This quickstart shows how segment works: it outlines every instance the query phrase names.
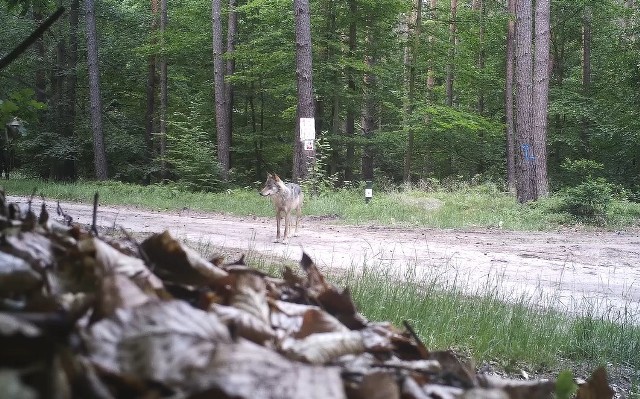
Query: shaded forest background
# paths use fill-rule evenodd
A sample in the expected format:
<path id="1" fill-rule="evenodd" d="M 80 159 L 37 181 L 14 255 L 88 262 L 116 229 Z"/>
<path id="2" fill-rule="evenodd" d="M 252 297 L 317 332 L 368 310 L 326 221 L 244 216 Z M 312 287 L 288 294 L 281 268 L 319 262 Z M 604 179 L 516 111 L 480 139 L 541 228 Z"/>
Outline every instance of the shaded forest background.
<path id="1" fill-rule="evenodd" d="M 339 186 L 360 182 L 367 157 L 372 158 L 375 184 L 445 180 L 491 180 L 507 188 L 507 161 L 505 105 L 507 30 L 511 17 L 506 0 L 423 1 L 393 0 L 314 0 L 310 2 L 317 150 L 315 177 Z M 193 190 L 216 190 L 263 180 L 267 171 L 291 176 L 297 103 L 294 16 L 291 0 L 233 0 L 221 6 L 222 29 L 228 33 L 231 9 L 238 27 L 233 37 L 225 38 L 223 55 L 228 73 L 223 77 L 229 91 L 231 132 L 228 175 L 219 168 L 214 97 L 212 2 L 208 0 L 116 1 L 104 0 L 95 3 L 104 143 L 109 179 L 145 184 L 172 181 Z M 637 2 L 617 0 L 552 0 L 551 9 L 550 81 L 547 138 L 548 176 L 552 191 L 595 176 L 622 187 L 630 199 L 640 199 L 640 16 Z M 23 175 L 66 181 L 96 177 L 89 83 L 85 16 L 87 3 L 74 0 L 26 2 L 0 1 L 0 56 L 8 53 L 60 5 L 68 10 L 39 41 L 0 73 L 0 121 L 5 125 L 16 115 L 24 121 L 24 134 L 13 143 L 15 164 Z M 166 62 L 166 91 L 162 86 Z M 162 22 L 162 7 L 168 12 Z"/>

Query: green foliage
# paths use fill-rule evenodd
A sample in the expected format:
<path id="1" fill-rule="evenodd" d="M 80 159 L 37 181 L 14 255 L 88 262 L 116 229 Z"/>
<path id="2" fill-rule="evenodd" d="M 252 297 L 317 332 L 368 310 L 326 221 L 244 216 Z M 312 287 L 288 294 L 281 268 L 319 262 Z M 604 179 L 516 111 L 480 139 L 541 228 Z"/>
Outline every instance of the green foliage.
<path id="1" fill-rule="evenodd" d="M 203 119 L 198 115 L 197 106 L 192 106 L 190 115 L 175 114 L 169 124 L 170 128 L 167 138 L 168 151 L 167 158 L 180 185 L 191 191 L 218 191 L 224 186 L 220 178 L 220 169 L 216 161 L 215 153 L 215 146 L 208 134 L 198 122 Z"/>
<path id="2" fill-rule="evenodd" d="M 577 390 L 577 386 L 573 380 L 573 373 L 569 370 L 560 372 L 556 380 L 556 390 L 555 388 L 556 399 L 571 399 Z"/>
<path id="3" fill-rule="evenodd" d="M 312 169 L 307 177 L 301 184 L 304 192 L 309 193 L 315 196 L 333 189 L 336 185 L 337 179 L 337 175 L 330 175 L 327 171 L 327 165 L 330 155 L 331 148 L 325 135 L 320 135 L 320 137 L 315 139 L 316 158 Z"/>
<path id="4" fill-rule="evenodd" d="M 564 208 L 571 214 L 580 217 L 592 218 L 595 217 L 606 217 L 607 210 L 613 200 L 614 186 L 603 178 L 589 178 L 576 186 L 567 188 L 564 193 Z"/>
<path id="5" fill-rule="evenodd" d="M 604 165 L 596 161 L 588 159 L 579 159 L 575 160 L 565 159 L 561 165 L 561 167 L 564 171 L 563 176 L 563 182 L 569 186 L 575 186 L 587 179 L 592 179 L 595 177 L 601 176 L 604 169 Z"/>
<path id="6" fill-rule="evenodd" d="M 15 116 L 19 116 L 23 120 L 28 121 L 34 119 L 38 111 L 46 109 L 46 104 L 39 102 L 34 99 L 34 90 L 27 88 L 9 93 L 8 97 L 4 100 L 0 98 L 0 125 L 3 126 Z"/>
<path id="7" fill-rule="evenodd" d="M 599 222 L 606 220 L 607 216 L 607 211 L 614 198 L 616 186 L 602 177 L 597 176 L 603 173 L 604 167 L 601 163 L 587 159 L 571 160 L 567 159 L 562 163 L 562 167 L 565 171 L 564 178 L 565 183 L 569 185 L 561 194 L 562 202 L 561 209 L 574 216 L 584 219 Z"/>

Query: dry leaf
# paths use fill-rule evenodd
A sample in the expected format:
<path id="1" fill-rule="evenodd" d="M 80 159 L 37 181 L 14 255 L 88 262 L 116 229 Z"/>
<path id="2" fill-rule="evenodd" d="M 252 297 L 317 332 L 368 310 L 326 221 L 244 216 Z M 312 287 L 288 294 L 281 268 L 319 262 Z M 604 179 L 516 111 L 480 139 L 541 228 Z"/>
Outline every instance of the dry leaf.
<path id="1" fill-rule="evenodd" d="M 433 351 L 429 354 L 431 359 L 436 360 L 441 364 L 443 378 L 448 379 L 464 388 L 469 388 L 477 386 L 475 371 L 473 365 L 463 361 L 454 353 L 449 350 L 445 351 Z"/>
<path id="2" fill-rule="evenodd" d="M 510 399 L 510 396 L 503 390 L 492 388 L 489 389 L 485 388 L 474 388 L 466 391 L 460 398 L 463 399 Z"/>
<path id="3" fill-rule="evenodd" d="M 27 262 L 38 271 L 43 271 L 54 264 L 55 260 L 53 252 L 53 245 L 50 239 L 43 235 L 35 232 L 21 232 L 17 234 L 4 234 L 3 236 L 7 245 L 3 248 L 3 252 L 7 252 L 21 258 Z"/>
<path id="4" fill-rule="evenodd" d="M 118 308 L 131 308 L 139 306 L 153 299 L 144 292 L 126 276 L 121 274 L 111 274 L 103 277 L 100 282 L 100 294 L 93 319 L 97 320 L 101 318 L 111 316 Z"/>
<path id="5" fill-rule="evenodd" d="M 183 301 L 168 301 L 166 302 L 149 302 L 135 308 L 117 310 L 113 317 L 99 321 L 89 329 L 87 340 L 91 360 L 99 366 L 117 373 L 130 373 L 161 382 L 169 386 L 186 389 L 190 383 L 188 376 L 193 371 L 207 366 L 216 349 L 221 345 L 230 343 L 231 339 L 227 328 L 216 315 L 193 308 Z"/>
<path id="6" fill-rule="evenodd" d="M 164 288 L 162 281 L 150 271 L 141 259 L 123 254 L 105 242 L 97 238 L 88 238 L 80 242 L 78 246 L 81 251 L 95 254 L 96 261 L 100 271 L 100 276 L 116 273 L 123 274 L 130 278 L 141 288 L 146 292 L 154 292 L 163 290 Z"/>
<path id="7" fill-rule="evenodd" d="M 544 399 L 551 398 L 553 393 L 555 392 L 555 381 L 543 380 L 536 381 L 528 380 L 517 380 L 503 379 L 495 376 L 487 375 L 478 375 L 478 381 L 481 387 L 485 388 L 500 389 L 507 393 L 510 399 Z"/>
<path id="8" fill-rule="evenodd" d="M 267 301 L 265 284 L 261 277 L 250 273 L 242 273 L 236 276 L 235 287 L 230 299 L 230 305 L 242 310 L 252 315 L 257 319 L 265 323 L 269 323 L 269 306 Z"/>
<path id="9" fill-rule="evenodd" d="M 271 322 L 274 328 L 285 331 L 287 334 L 299 339 L 315 333 L 349 331 L 349 329 L 328 313 L 316 306 L 295 304 L 287 302 L 274 300 L 270 302 L 272 307 L 271 314 Z"/>
<path id="10" fill-rule="evenodd" d="M 280 350 L 288 357 L 292 359 L 304 361 L 313 364 L 323 364 L 344 355 L 363 353 L 366 349 L 363 335 L 357 331 L 347 331 L 349 332 L 327 333 L 314 334 L 302 339 L 297 339 L 286 337 L 280 342 Z"/>
<path id="11" fill-rule="evenodd" d="M 400 399 L 400 389 L 396 380 L 396 376 L 387 372 L 373 372 L 363 376 L 358 382 L 350 381 L 346 386 L 347 396 L 351 399 Z"/>
<path id="12" fill-rule="evenodd" d="M 152 235 L 140 245 L 153 264 L 155 272 L 161 277 L 179 283 L 198 286 L 214 283 L 228 276 L 227 272 L 208 261 L 195 251 L 187 246 L 174 239 L 166 230 L 164 233 Z"/>
<path id="13" fill-rule="evenodd" d="M 267 323 L 251 314 L 236 308 L 217 304 L 213 304 L 210 308 L 210 311 L 216 314 L 222 322 L 233 327 L 233 331 L 238 335 L 257 343 L 261 344 L 268 340 L 275 338 L 276 334 L 272 327 Z"/>
<path id="14" fill-rule="evenodd" d="M 615 392 L 613 390 L 609 385 L 606 369 L 604 367 L 600 367 L 595 370 L 587 382 L 579 387 L 577 392 L 576 399 L 609 399 L 613 398 Z"/>
<path id="15" fill-rule="evenodd" d="M 18 294 L 24 294 L 32 291 L 42 285 L 42 278 L 37 272 L 33 270 L 27 262 L 20 258 L 4 252 L 0 252 L 0 296 L 12 296 Z"/>
<path id="16" fill-rule="evenodd" d="M 245 340 L 239 340 L 239 342 L 220 346 L 216 351 L 214 359 L 205 370 L 200 370 L 192 376 L 192 383 L 199 390 L 208 389 L 215 393 L 224 393 L 226 397 L 238 399 L 297 399 L 301 398 L 310 399 L 346 399 L 339 368 L 315 366 L 289 360 L 271 350 Z M 205 396 L 204 393 L 198 397 L 225 397 L 221 395 Z"/>

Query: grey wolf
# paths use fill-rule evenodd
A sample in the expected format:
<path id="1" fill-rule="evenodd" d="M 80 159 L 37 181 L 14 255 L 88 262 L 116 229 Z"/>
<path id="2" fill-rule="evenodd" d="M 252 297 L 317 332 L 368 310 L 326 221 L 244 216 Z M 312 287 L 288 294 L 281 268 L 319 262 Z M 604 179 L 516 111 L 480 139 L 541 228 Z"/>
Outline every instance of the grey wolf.
<path id="1" fill-rule="evenodd" d="M 301 213 L 301 209 L 303 201 L 303 195 L 300 185 L 293 183 L 284 183 L 277 174 L 268 173 L 264 188 L 259 192 L 263 196 L 269 196 L 276 212 L 277 229 L 275 242 L 279 242 L 281 235 L 281 220 L 284 219 L 284 230 L 282 242 L 287 243 L 289 236 L 290 227 L 292 223 L 292 213 L 295 209 L 296 215 L 294 236 L 297 234 L 298 224 Z"/>

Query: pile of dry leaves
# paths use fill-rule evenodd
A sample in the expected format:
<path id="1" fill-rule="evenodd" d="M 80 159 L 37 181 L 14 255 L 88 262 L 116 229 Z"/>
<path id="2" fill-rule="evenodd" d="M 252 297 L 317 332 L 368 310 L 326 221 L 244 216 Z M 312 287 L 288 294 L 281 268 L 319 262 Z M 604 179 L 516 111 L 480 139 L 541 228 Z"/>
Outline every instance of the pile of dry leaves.
<path id="1" fill-rule="evenodd" d="M 27 398 L 304 398 L 551 398 L 556 388 L 556 381 L 517 381 L 477 374 L 472 366 L 451 351 L 431 351 L 423 345 L 407 323 L 403 328 L 367 320 L 357 310 L 348 292 L 329 284 L 306 254 L 301 261 L 301 276 L 286 267 L 281 278 L 269 276 L 239 261 L 225 265 L 221 259 L 207 260 L 166 233 L 152 235 L 140 244 L 131 239 L 99 238 L 93 231 L 71 223 L 66 214 L 62 224 L 50 218 L 44 204 L 37 217 L 33 210 L 7 203 L 3 193 L 0 200 L 0 397 Z M 600 369 L 579 389 L 578 398 L 612 398 L 604 369 Z"/>

